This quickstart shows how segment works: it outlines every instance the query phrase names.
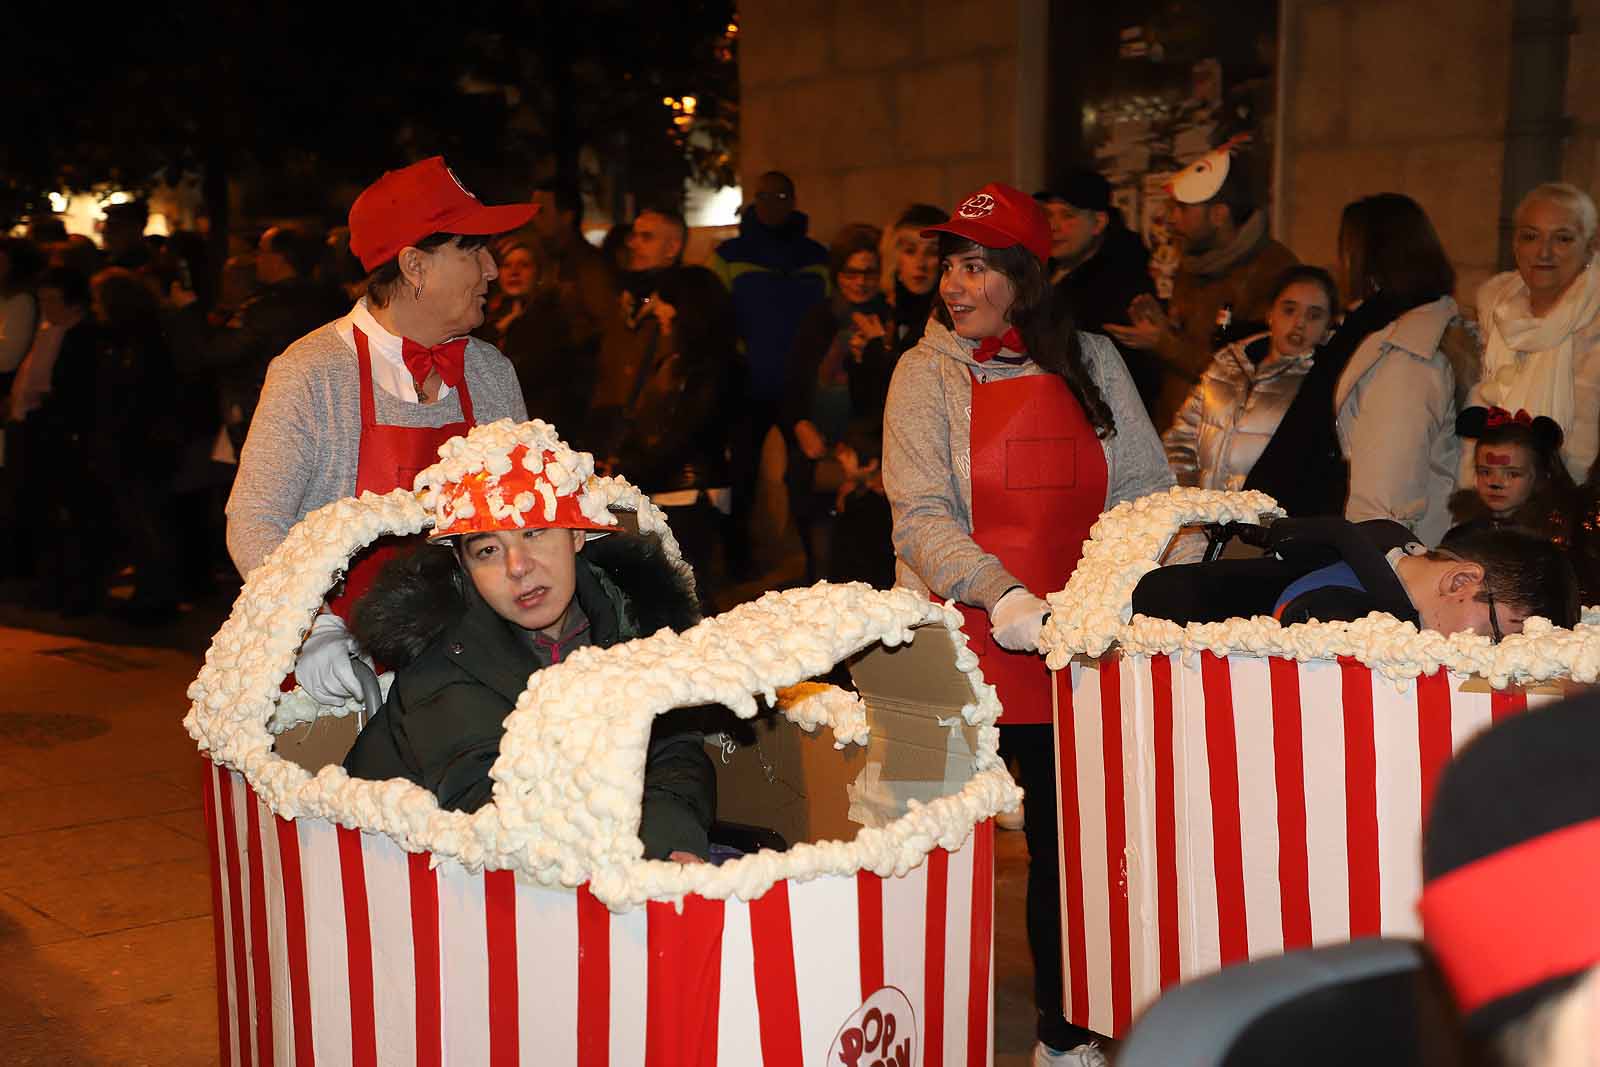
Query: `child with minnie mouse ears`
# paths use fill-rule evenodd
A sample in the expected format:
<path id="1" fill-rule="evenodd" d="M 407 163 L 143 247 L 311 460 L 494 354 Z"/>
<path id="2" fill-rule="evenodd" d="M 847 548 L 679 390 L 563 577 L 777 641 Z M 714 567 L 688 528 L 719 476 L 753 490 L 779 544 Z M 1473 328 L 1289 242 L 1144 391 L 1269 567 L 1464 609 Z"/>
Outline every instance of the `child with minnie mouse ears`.
<path id="1" fill-rule="evenodd" d="M 1475 439 L 1472 489 L 1459 491 L 1451 500 L 1451 509 L 1457 523 L 1446 536 L 1445 541 L 1469 530 L 1519 526 L 1565 545 L 1570 537 L 1570 516 L 1575 487 L 1559 453 L 1565 436 L 1559 424 L 1546 416 L 1531 416 L 1524 409 L 1513 413 L 1497 407 L 1469 407 L 1460 412 L 1455 425 L 1458 436 Z"/>

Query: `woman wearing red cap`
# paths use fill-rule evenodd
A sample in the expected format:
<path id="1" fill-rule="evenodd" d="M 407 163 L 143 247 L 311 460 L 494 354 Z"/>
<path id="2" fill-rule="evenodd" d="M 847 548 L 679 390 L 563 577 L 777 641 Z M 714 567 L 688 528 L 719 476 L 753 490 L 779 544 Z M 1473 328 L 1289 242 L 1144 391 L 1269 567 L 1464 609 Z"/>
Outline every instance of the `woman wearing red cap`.
<path id="1" fill-rule="evenodd" d="M 1064 1020 L 1050 675 L 1036 647 L 1048 608 L 1041 596 L 1062 589 L 1080 557 L 1082 544 L 1102 510 L 1174 484 L 1165 455 L 1124 364 L 1108 338 L 1078 332 L 1053 313 L 1044 265 L 1051 248 L 1049 226 L 1040 205 L 1016 189 L 992 183 L 965 199 L 949 221 L 923 232 L 939 235 L 942 272 L 934 315 L 920 343 L 901 359 L 891 383 L 884 423 L 883 477 L 893 512 L 899 584 L 957 601 L 986 679 L 996 685 L 1002 704 L 1002 745 L 1021 771 L 1029 852 L 1028 931 L 1034 958 L 1038 1035 L 1035 1064 L 1103 1063 L 1092 1033 Z"/>
<path id="2" fill-rule="evenodd" d="M 312 510 L 343 497 L 410 487 L 417 473 L 435 462 L 438 445 L 480 422 L 527 417 L 514 369 L 493 346 L 466 336 L 482 322 L 488 286 L 498 274 L 486 245 L 492 236 L 521 227 L 536 210 L 531 204 L 487 207 L 465 189 L 439 156 L 387 173 L 359 196 L 350 212 L 351 250 L 368 272 L 366 294 L 348 314 L 295 342 L 270 364 L 227 507 L 227 545 L 240 574 L 247 575 Z M 340 704 L 361 690 L 348 660 L 355 648 L 340 618 L 370 582 L 384 551 L 381 547 L 352 563 L 343 592 L 317 620 L 296 665 L 296 681 L 320 703 Z"/>

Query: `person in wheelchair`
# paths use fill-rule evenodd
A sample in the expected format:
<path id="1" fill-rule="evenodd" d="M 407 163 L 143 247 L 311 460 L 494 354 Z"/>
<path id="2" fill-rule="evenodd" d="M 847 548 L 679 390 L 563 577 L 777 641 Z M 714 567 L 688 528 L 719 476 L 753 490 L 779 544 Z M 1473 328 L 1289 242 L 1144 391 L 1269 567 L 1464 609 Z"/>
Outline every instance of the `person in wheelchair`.
<path id="1" fill-rule="evenodd" d="M 390 562 L 354 610 L 353 632 L 368 653 L 397 672 L 385 703 L 361 733 L 343 763 L 351 776 L 379 780 L 401 777 L 429 789 L 446 809 L 474 812 L 492 799 L 491 768 L 498 756 L 504 723 L 532 673 L 562 661 L 583 646 L 605 647 L 669 627 L 681 632 L 700 620 L 692 583 L 667 560 L 657 534 L 640 535 L 596 523 L 584 513 L 582 485 L 565 493 L 545 475 L 525 468 L 526 445 L 518 445 L 510 454 L 510 470 L 496 477 L 480 470 L 440 489 L 440 519 L 427 544 Z M 698 730 L 700 709 L 682 709 L 656 719 L 647 754 L 640 829 L 645 858 L 689 862 L 707 858 L 716 798 L 714 770 Z M 514 502 L 534 503 L 518 514 Z"/>
<path id="2" fill-rule="evenodd" d="M 1280 519 L 1266 527 L 1230 525 L 1219 536 L 1238 536 L 1266 552 L 1257 559 L 1224 559 L 1160 568 L 1143 576 L 1132 597 L 1133 612 L 1185 624 L 1270 614 L 1284 624 L 1312 621 L 1354 621 L 1378 611 L 1445 635 L 1466 631 L 1498 639 L 1521 632 L 1525 618 L 1538 615 L 1561 627 L 1575 626 L 1580 612 L 1576 578 L 1563 550 L 1543 538 L 1515 529 L 1477 531 L 1451 540 L 1447 547 L 1429 548 L 1419 543 L 1405 526 L 1387 519 L 1353 523 L 1340 517 Z"/>

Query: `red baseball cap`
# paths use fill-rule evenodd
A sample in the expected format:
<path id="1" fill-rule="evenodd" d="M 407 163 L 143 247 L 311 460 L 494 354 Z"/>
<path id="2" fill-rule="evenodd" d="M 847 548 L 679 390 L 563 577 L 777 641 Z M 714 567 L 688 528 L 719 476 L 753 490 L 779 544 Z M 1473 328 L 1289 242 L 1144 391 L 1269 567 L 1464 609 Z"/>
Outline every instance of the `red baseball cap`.
<path id="1" fill-rule="evenodd" d="M 1001 183 L 989 183 L 965 199 L 947 222 L 921 231 L 923 237 L 946 232 L 970 239 L 987 248 L 1004 248 L 1021 244 L 1043 263 L 1049 258 L 1052 243 L 1048 221 L 1042 207 L 1031 197 L 1017 189 Z"/>
<path id="2" fill-rule="evenodd" d="M 539 208 L 532 203 L 488 207 L 471 194 L 439 155 L 397 170 L 389 171 L 360 194 L 349 213 L 350 248 L 368 272 L 395 257 L 405 247 L 435 233 L 490 235 L 514 230 L 525 224 Z"/>

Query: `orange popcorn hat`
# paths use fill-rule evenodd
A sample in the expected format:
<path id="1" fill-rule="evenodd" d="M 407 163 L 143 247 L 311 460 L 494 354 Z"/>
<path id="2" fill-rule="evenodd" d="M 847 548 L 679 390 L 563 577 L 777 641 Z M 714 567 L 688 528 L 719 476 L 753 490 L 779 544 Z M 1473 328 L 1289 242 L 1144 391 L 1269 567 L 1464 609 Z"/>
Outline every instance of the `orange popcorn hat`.
<path id="1" fill-rule="evenodd" d="M 602 498 L 587 491 L 586 479 L 580 480 L 548 449 L 536 454 L 520 443 L 509 452 L 509 469 L 497 473 L 490 469 L 479 469 L 439 487 L 435 503 L 435 527 L 429 536 L 432 540 L 487 532 L 548 528 L 578 529 L 608 534 L 617 526 L 600 520 L 610 517 Z"/>

